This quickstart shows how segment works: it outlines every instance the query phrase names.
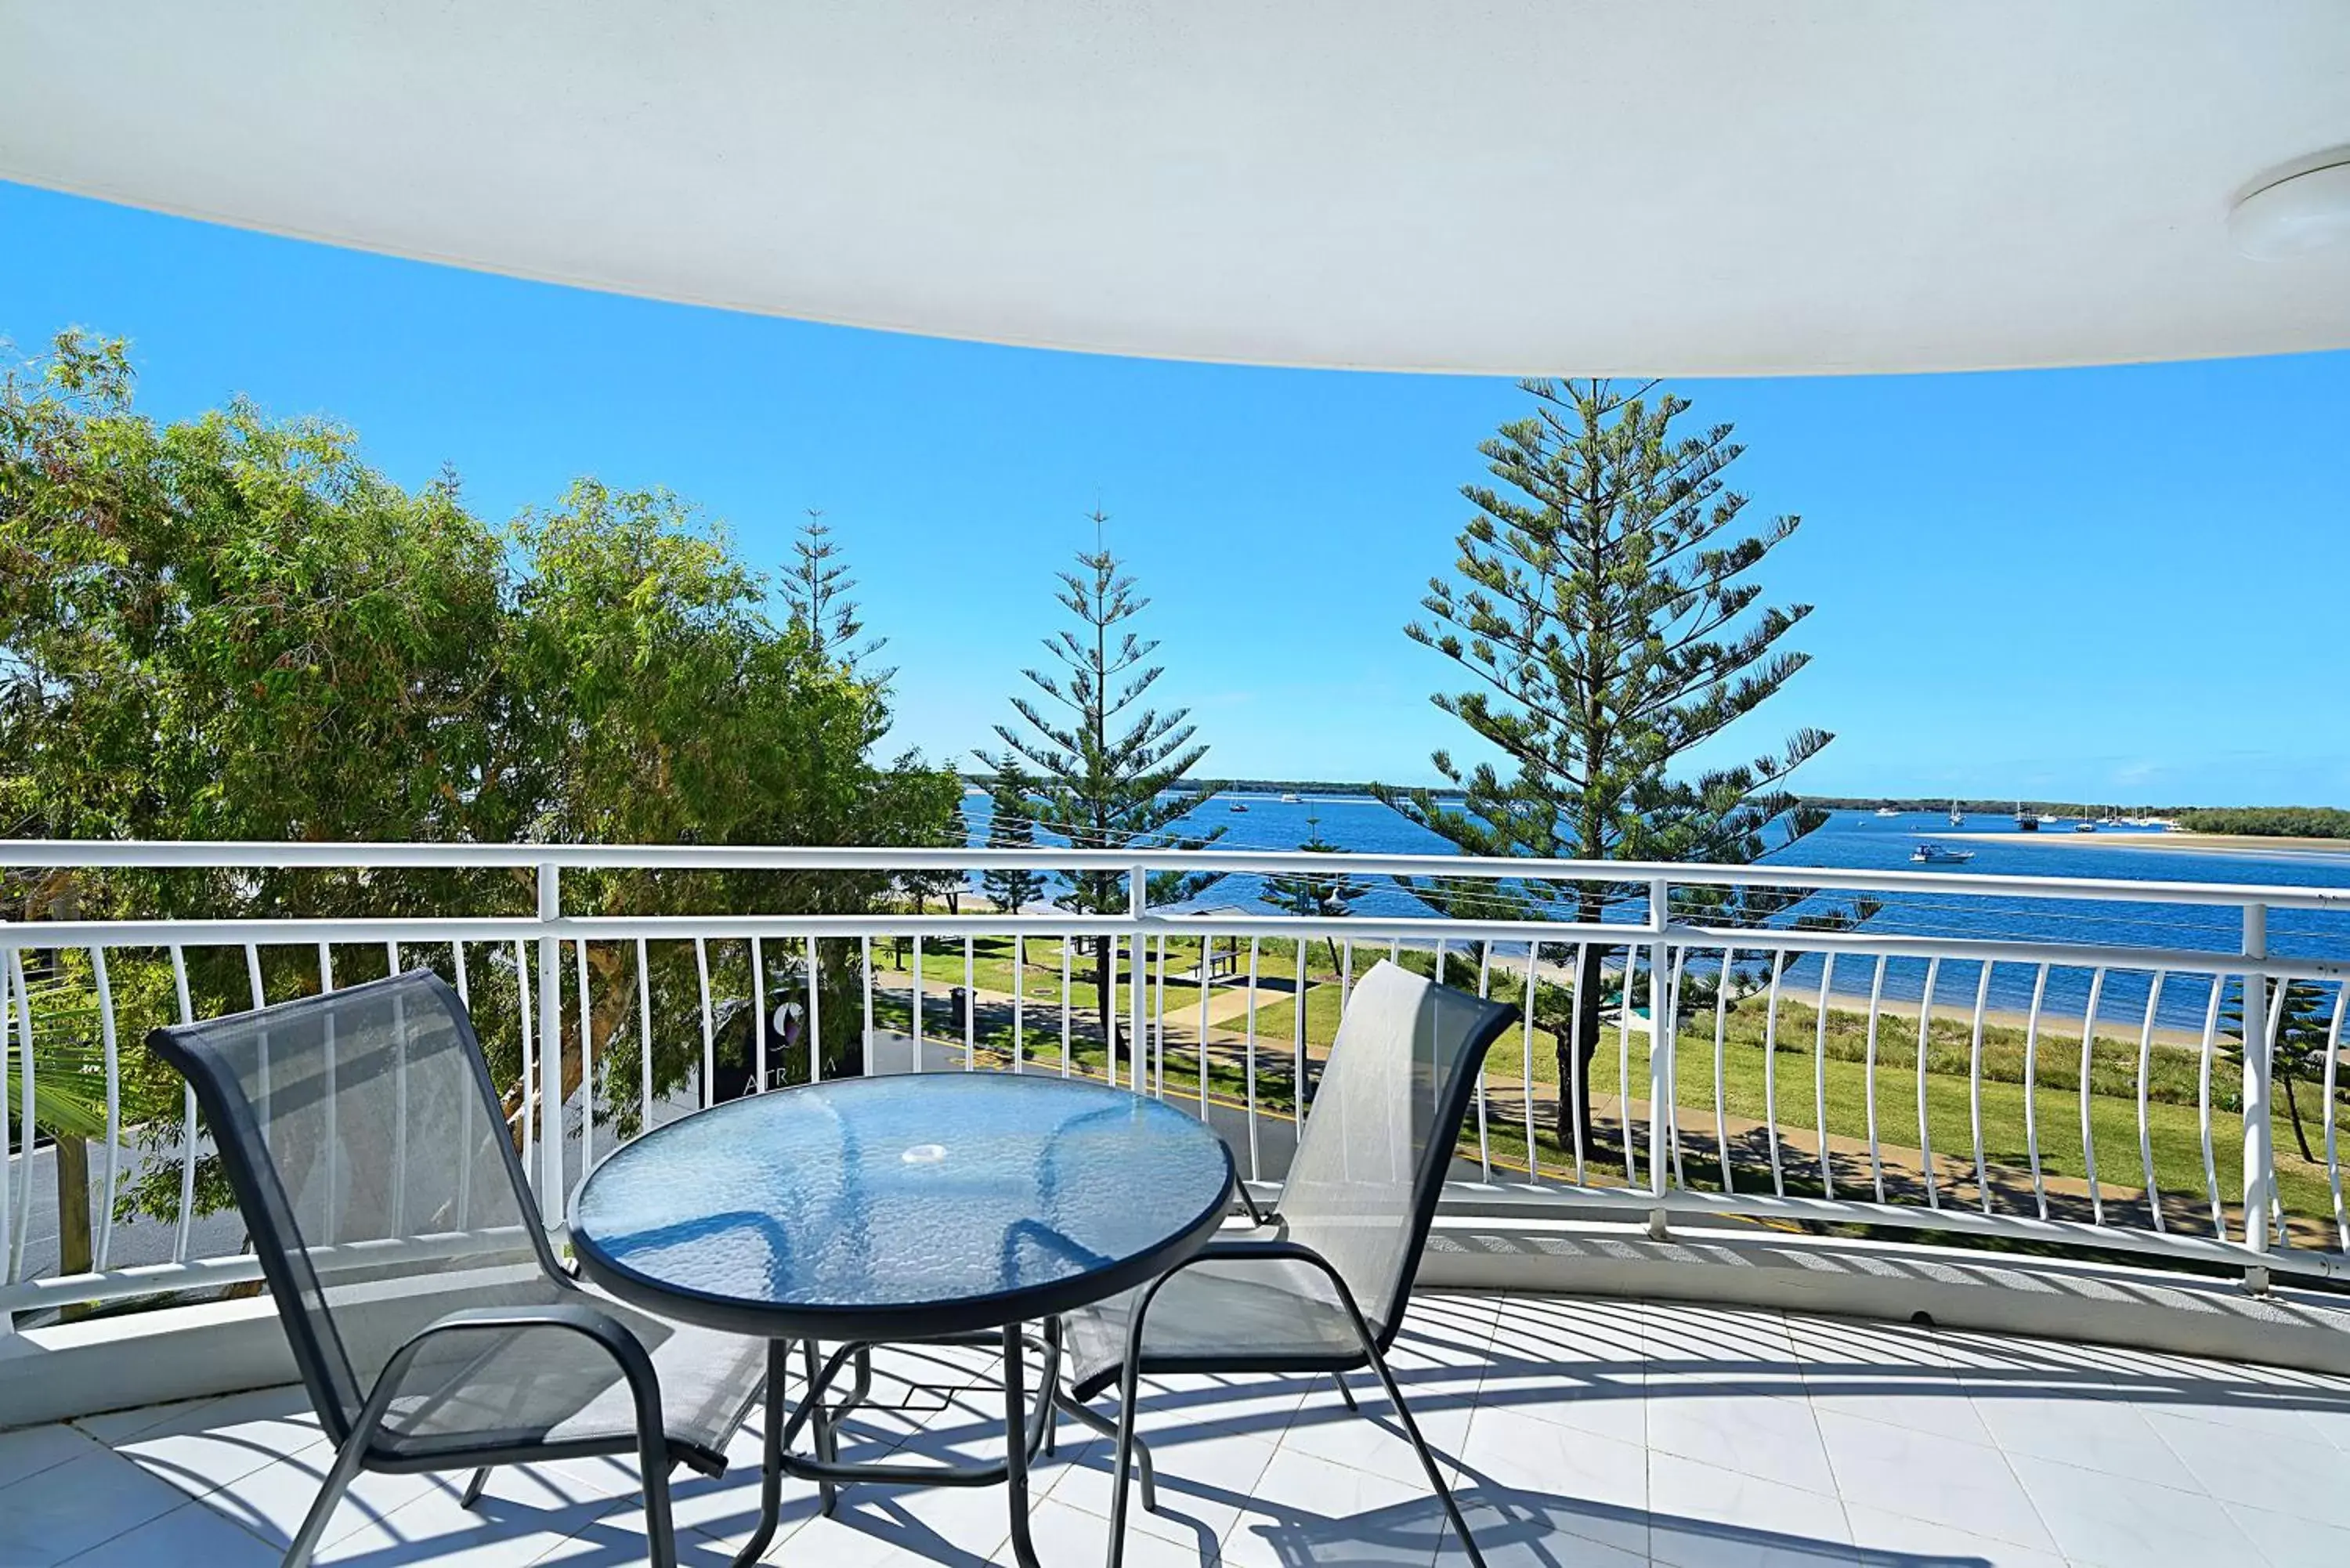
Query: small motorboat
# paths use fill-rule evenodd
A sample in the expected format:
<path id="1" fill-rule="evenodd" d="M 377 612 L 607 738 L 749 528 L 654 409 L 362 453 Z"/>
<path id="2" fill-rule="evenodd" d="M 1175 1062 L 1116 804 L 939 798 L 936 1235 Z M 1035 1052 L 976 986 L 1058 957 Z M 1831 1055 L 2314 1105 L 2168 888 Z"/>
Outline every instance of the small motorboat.
<path id="1" fill-rule="evenodd" d="M 1909 857 L 1912 863 L 1932 865 L 1949 865 L 1968 863 L 1975 857 L 1972 850 L 1958 849 L 1930 842 L 1917 845 Z"/>
<path id="2" fill-rule="evenodd" d="M 1880 805 L 1873 814 L 1878 818 L 1892 818 L 1900 815 L 1897 810 L 1888 805 Z"/>
<path id="3" fill-rule="evenodd" d="M 1300 804 L 1300 796 L 1295 793 L 1284 793 L 1279 797 L 1281 804 Z"/>
<path id="4" fill-rule="evenodd" d="M 1246 813 L 1251 809 L 1246 804 L 1239 802 L 1233 802 L 1228 808 L 1231 813 Z"/>

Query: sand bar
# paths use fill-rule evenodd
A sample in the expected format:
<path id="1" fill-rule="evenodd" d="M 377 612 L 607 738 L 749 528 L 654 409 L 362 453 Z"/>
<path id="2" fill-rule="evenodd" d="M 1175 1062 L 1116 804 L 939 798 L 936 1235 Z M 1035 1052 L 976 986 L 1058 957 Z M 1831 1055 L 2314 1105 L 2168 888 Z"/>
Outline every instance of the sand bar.
<path id="1" fill-rule="evenodd" d="M 2025 838 L 2045 845 L 2062 844 L 2087 847 L 2119 847 L 2179 852 L 2234 854 L 2252 857 L 2314 854 L 2350 857 L 2350 840 L 2342 839 L 2176 832 L 2136 832 L 2084 834 L 2064 829 L 2047 829 L 2030 836 L 2010 832 L 1952 832 L 1932 835 L 1936 838 L 2011 843 Z"/>

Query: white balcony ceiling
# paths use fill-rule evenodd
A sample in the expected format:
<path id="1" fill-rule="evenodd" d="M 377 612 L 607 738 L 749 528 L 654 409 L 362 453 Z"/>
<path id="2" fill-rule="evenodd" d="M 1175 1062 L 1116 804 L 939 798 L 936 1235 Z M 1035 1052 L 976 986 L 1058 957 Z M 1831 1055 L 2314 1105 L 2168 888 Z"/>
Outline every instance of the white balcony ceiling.
<path id="1" fill-rule="evenodd" d="M 1204 359 L 1411 369 L 1764 373 L 1943 369 L 2251 354 L 2350 346 L 2350 248 L 2273 262 L 2239 256 L 2226 228 L 2231 202 L 2278 174 L 2350 153 L 2350 9 L 2336 0 L 1498 0 L 1475 5 L 1357 0 L 1035 0 L 1002 6 L 748 0 L 119 0 L 104 5 L 0 0 L 0 176 L 171 213 L 464 267 L 726 308 L 1002 342 Z"/>

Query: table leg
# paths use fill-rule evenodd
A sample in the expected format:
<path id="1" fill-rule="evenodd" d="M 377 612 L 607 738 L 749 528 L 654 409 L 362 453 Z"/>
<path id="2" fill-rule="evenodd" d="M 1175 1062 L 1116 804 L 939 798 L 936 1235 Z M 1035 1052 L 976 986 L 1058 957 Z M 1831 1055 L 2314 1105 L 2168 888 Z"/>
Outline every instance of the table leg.
<path id="1" fill-rule="evenodd" d="M 785 1386 L 790 1341 L 772 1340 L 768 1343 L 767 1367 L 764 1406 L 763 1460 L 759 1521 L 746 1544 L 733 1560 L 733 1568 L 751 1568 L 772 1541 L 778 1526 L 783 1477 L 783 1431 L 787 1417 Z"/>
<path id="2" fill-rule="evenodd" d="M 1030 1532 L 1028 1481 L 1028 1416 L 1024 1396 L 1024 1348 L 1020 1324 L 1006 1324 L 1003 1331 L 1003 1376 L 1006 1405 L 1005 1427 L 1007 1440 L 1005 1480 L 1011 1527 L 1011 1542 L 1019 1568 L 1041 1568 Z"/>
<path id="3" fill-rule="evenodd" d="M 824 1401 L 821 1383 L 822 1357 L 820 1345 L 813 1339 L 803 1342 L 806 1374 L 813 1439 L 818 1459 L 827 1463 L 837 1461 L 837 1450 L 832 1422 Z M 835 1482 L 822 1480 L 819 1483 L 820 1511 L 826 1518 L 835 1515 L 838 1490 Z"/>

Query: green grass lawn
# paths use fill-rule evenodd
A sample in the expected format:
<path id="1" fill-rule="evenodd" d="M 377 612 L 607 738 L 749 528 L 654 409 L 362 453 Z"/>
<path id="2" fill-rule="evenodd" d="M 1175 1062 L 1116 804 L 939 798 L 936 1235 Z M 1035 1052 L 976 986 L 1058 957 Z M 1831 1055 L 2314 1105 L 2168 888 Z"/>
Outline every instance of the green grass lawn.
<path id="1" fill-rule="evenodd" d="M 2078 1095 L 2078 1023 L 2068 1045 L 2061 1031 L 2043 1029 L 2032 1099 L 2043 1170 L 2050 1176 L 2086 1179 Z M 1818 1092 L 1814 1065 L 1817 1015 L 1809 1008 L 1784 1002 L 1773 1066 L 1783 1168 L 1815 1167 Z M 2028 1165 L 2020 1030 L 1994 1044 L 1987 1029 L 1982 1114 L 1986 1161 L 2019 1168 Z M 1919 1147 L 1914 1020 L 1881 1020 L 1876 1095 L 1878 1137 L 1883 1144 Z M 1869 1119 L 1865 1021 L 1832 1012 L 1825 1075 L 1827 1130 L 1832 1137 L 1867 1137 Z M 2109 1093 L 2106 1075 L 2093 1070 L 2090 1116 L 2101 1182 L 2136 1189 L 2145 1184 L 2137 1123 L 2134 1046 L 2123 1094 Z M 2197 1107 L 2156 1098 L 2151 1082 L 2147 1119 L 2157 1184 L 2167 1196 L 2207 1192 Z M 1971 1160 L 1971 1102 L 1963 1048 L 1950 1060 L 1937 1019 L 1928 1052 L 1927 1126 L 1936 1151 Z M 1723 1032 L 1723 1109 L 1729 1116 L 1765 1120 L 1764 1055 L 1758 1006 Z M 1711 1134 L 1714 1100 L 1714 1044 L 1709 1014 L 1704 1033 L 1683 1032 L 1678 1042 L 1675 1074 L 1682 1129 Z M 2280 1097 L 2274 1126 L 2281 1191 L 2290 1213 L 2330 1216 L 2333 1203 L 2323 1167 L 2300 1159 Z M 2223 1201 L 2241 1192 L 2241 1118 L 2222 1091 L 2236 1067 L 2221 1062 L 2214 1068 L 2213 1160 Z M 1535 1029 L 1531 1066 L 1538 1100 L 1537 1139 L 1546 1173 L 1572 1156 L 1541 1123 L 1555 1101 L 1558 1077 L 1554 1034 Z M 1326 1047 L 1335 1035 L 1340 999 L 1336 984 L 1309 990 L 1305 1012 L 1309 1044 Z M 1618 1030 L 1606 1027 L 1590 1074 L 1595 1096 L 1617 1096 L 1621 1047 Z M 1489 1076 L 1518 1084 L 1526 1075 L 1525 1032 L 1515 1026 L 1488 1057 Z M 1294 1002 L 1285 997 L 1260 1010 L 1260 1037 L 1287 1041 L 1295 1025 Z M 1633 1098 L 1647 1100 L 1647 1041 L 1636 1031 L 1631 1043 Z M 1513 1117 L 1507 1130 L 1515 1160 L 1523 1160 L 1523 1122 Z M 2158 1051 L 2192 1083 L 2193 1059 Z M 1719 1170 L 1690 1171 L 1690 1179 L 1719 1186 Z M 1750 1168 L 1767 1186 L 1767 1164 Z M 2014 1083 L 1993 1076 L 2012 1070 Z"/>
<path id="2" fill-rule="evenodd" d="M 2158 1045 L 2150 1059 L 2147 1122 L 2157 1182 L 2165 1195 L 2207 1203 L 2193 1051 Z M 2138 1140 L 2135 1033 L 2107 1023 L 2092 1054 L 2089 1108 L 2100 1182 L 2134 1190 L 2145 1183 Z M 2043 1173 L 2082 1179 L 2089 1174 L 2080 1130 L 2080 1021 L 2048 1018 L 2039 1037 L 2032 1103 Z M 1819 1105 L 1814 1062 L 1819 1016 L 1809 1004 L 1782 1000 L 1774 1070 L 1783 1169 L 1814 1186 Z M 1927 1045 L 1927 1124 L 1934 1150 L 1971 1164 L 1970 1021 L 1962 1008 L 1935 1017 Z M 2028 1165 L 2022 1030 L 1993 1025 L 1984 1029 L 1982 1118 L 1986 1161 L 2020 1169 Z M 1885 1147 L 1918 1147 L 1917 1021 L 1887 1014 L 1879 1019 L 1876 1092 L 1877 1137 Z M 1862 1140 L 1869 1135 L 1866 1020 L 1858 1014 L 1829 1011 L 1824 1077 L 1827 1133 Z M 1702 1137 L 1706 1158 L 1684 1162 L 1692 1185 L 1720 1186 L 1711 1144 L 1715 1069 L 1711 1012 L 1686 1019 L 1677 1054 L 1677 1097 L 1684 1137 Z M 1553 1033 L 1535 1028 L 1529 1064 L 1524 1028 L 1510 1029 L 1488 1059 L 1498 1094 L 1531 1076 L 1536 1089 L 1536 1142 L 1545 1175 L 1572 1162 L 1552 1128 L 1558 1073 Z M 1729 1009 L 1721 1052 L 1722 1108 L 1730 1117 L 1766 1118 L 1763 1006 L 1752 998 Z M 1055 1070 L 1060 1063 L 1060 943 L 1029 941 L 1024 1056 Z M 1259 1106 L 1286 1112 L 1295 1000 L 1267 988 L 1257 1011 Z M 2223 1201 L 2241 1194 L 2241 1117 L 2233 1110 L 2241 1070 L 2224 1059 L 2214 1065 L 2213 1161 Z M 2323 1168 L 2299 1158 L 2280 1096 L 2276 1127 L 2280 1190 L 2290 1213 L 2330 1217 L 2332 1199 Z M 1321 944 L 1308 945 L 1307 1041 L 1317 1057 L 1336 1036 L 1340 1004 L 1336 969 Z M 951 1039 L 961 1032 L 944 1026 L 944 992 L 965 977 L 960 940 L 925 946 L 922 967 L 932 1032 Z M 1072 966 L 1076 1066 L 1098 1074 L 1105 1056 L 1097 1038 L 1087 1038 L 1096 1001 L 1082 945 Z M 1173 971 L 1197 967 L 1198 940 L 1171 939 L 1166 1013 L 1189 1034 L 1198 991 Z M 1011 991 L 1010 939 L 975 940 L 973 976 L 983 990 Z M 1523 1121 L 1515 1109 L 1489 1116 L 1489 1146 L 1497 1160 L 1524 1165 Z M 1595 1096 L 1617 1096 L 1621 1045 L 1614 1026 L 1605 1027 L 1591 1074 Z M 1197 1092 L 1196 1054 L 1179 1042 L 1165 1064 L 1168 1092 Z M 1295 944 L 1263 941 L 1259 971 L 1268 981 L 1295 975 Z M 1767 1187 L 1769 1170 L 1759 1151 L 1740 1147 L 1732 1156 L 1740 1187 Z M 1211 1062 L 1211 1091 L 1242 1098 L 1246 1076 L 1239 1064 Z M 981 1043 L 1004 1055 L 1011 1051 L 1009 1020 L 982 1017 Z M 1647 1100 L 1647 1041 L 1636 1033 L 1632 1044 L 1632 1096 Z M 1495 969 L 1493 992 L 1515 999 L 1523 984 Z M 877 997 L 877 1008 L 904 1028 L 905 1004 Z M 1620 1154 L 1603 1118 L 1600 1133 L 1620 1179 Z M 1856 1191 L 1851 1164 L 1838 1163 L 1837 1191 Z M 1368 945 L 1355 953 L 1358 972 L 1385 954 Z M 1121 961 L 1118 1005 L 1126 1012 L 1130 966 Z M 1237 1035 L 1243 1021 L 1233 1016 L 1216 1026 Z"/>

